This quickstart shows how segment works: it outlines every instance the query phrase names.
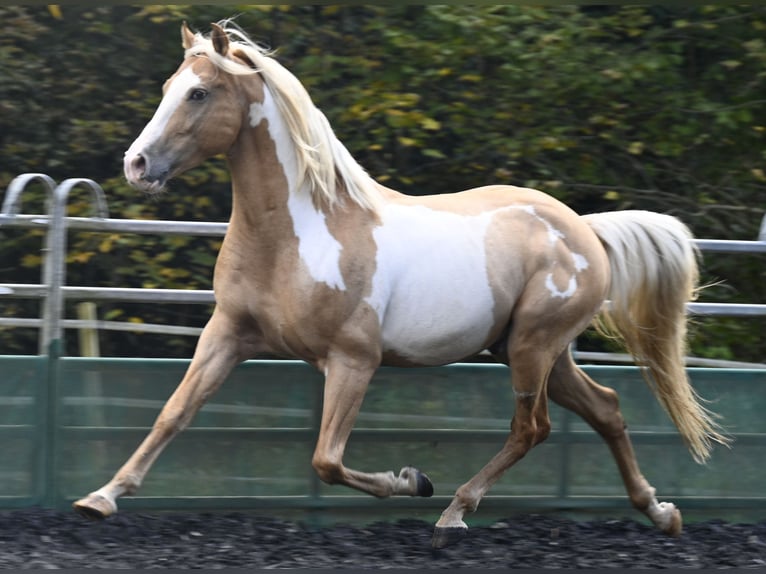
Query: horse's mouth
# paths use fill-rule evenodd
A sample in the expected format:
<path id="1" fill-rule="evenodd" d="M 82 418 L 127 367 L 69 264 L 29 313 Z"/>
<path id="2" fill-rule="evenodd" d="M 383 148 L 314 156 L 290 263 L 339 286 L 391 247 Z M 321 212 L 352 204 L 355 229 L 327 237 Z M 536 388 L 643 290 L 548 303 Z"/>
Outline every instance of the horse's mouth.
<path id="1" fill-rule="evenodd" d="M 152 177 L 145 174 L 138 178 L 128 178 L 128 182 L 132 187 L 149 195 L 157 195 L 163 191 L 168 180 L 168 172 L 164 172 L 160 177 Z"/>
<path id="2" fill-rule="evenodd" d="M 157 195 L 163 192 L 167 181 L 167 177 L 163 177 L 152 181 L 146 180 L 142 180 L 140 188 L 145 194 L 152 196 Z"/>

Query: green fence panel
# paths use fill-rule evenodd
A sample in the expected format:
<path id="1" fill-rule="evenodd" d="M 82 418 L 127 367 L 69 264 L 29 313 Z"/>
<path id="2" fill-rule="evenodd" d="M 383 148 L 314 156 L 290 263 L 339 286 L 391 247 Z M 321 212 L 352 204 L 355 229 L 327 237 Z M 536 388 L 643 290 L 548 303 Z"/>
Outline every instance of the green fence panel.
<path id="1" fill-rule="evenodd" d="M 41 503 L 45 486 L 46 442 L 46 417 L 44 395 L 48 373 L 48 359 L 41 356 L 13 356 L 0 358 L 0 432 L 2 448 L 0 448 L 0 506 L 10 508 Z"/>
<path id="2" fill-rule="evenodd" d="M 310 464 L 321 408 L 322 377 L 301 361 L 249 361 L 239 366 L 191 424 L 159 457 L 136 498 L 121 501 L 122 508 L 364 509 L 368 512 L 402 509 L 438 512 L 461 484 L 469 478 L 502 446 L 514 409 L 508 370 L 501 365 L 463 364 L 425 369 L 381 368 L 371 384 L 347 449 L 345 463 L 367 471 L 395 470 L 410 463 L 428 473 L 435 485 L 435 498 L 380 501 L 346 488 L 320 484 Z M 0 357 L 5 378 L 0 383 L 0 429 L 4 445 L 0 486 L 0 507 L 37 503 L 61 508 L 107 481 L 138 445 L 189 365 L 187 360 L 153 359 L 59 358 L 50 372 L 45 357 Z M 736 440 L 732 449 L 717 448 L 708 466 L 695 465 L 673 427 L 634 367 L 588 366 L 584 369 L 599 382 L 617 390 L 643 472 L 663 496 L 688 508 L 766 510 L 766 496 L 761 485 L 766 448 L 766 370 L 688 369 L 694 385 Z M 496 484 L 481 509 L 630 509 L 617 470 L 603 441 L 575 415 L 551 405 L 553 431 L 549 440 L 536 448 Z M 48 372 L 55 375 L 54 405 L 45 405 Z"/>

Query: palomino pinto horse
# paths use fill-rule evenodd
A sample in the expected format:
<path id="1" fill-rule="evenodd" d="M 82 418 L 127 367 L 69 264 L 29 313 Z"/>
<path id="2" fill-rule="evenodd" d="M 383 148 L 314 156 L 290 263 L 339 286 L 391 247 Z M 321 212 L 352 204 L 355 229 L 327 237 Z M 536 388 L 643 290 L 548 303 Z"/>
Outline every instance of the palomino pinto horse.
<path id="1" fill-rule="evenodd" d="M 214 272 L 216 308 L 201 336 L 190 367 L 142 444 L 109 482 L 73 505 L 82 514 L 100 519 L 117 511 L 116 498 L 135 492 L 162 449 L 182 430 L 238 363 L 267 352 L 304 359 L 325 375 L 322 421 L 312 463 L 323 482 L 341 484 L 378 496 L 430 496 L 434 490 L 427 476 L 411 466 L 395 472 L 363 472 L 343 466 L 344 450 L 371 377 L 380 365 L 421 366 L 453 363 L 486 349 L 510 367 L 515 406 L 509 437 L 498 454 L 458 490 L 436 524 L 432 544 L 440 548 L 461 537 L 468 528 L 463 520 L 501 475 L 550 433 L 547 397 L 581 415 L 609 444 L 633 505 L 669 535 L 680 533 L 682 518 L 674 504 L 657 502 L 654 489 L 640 473 L 614 391 L 598 385 L 573 363 L 568 346 L 599 314 L 603 328 L 619 336 L 646 371 L 648 381 L 697 460 L 705 461 L 713 442 L 726 442 L 709 412 L 700 405 L 684 371 L 685 303 L 696 293 L 696 256 L 688 229 L 674 217 L 643 211 L 627 211 L 580 216 L 552 197 L 536 190 L 497 185 L 439 196 L 409 197 L 376 183 L 352 158 L 297 79 L 229 22 L 222 21 L 207 38 L 181 27 L 185 59 L 164 87 L 164 96 L 155 114 L 125 155 L 124 170 L 130 184 L 149 193 L 161 190 L 167 180 L 217 154 L 226 154 L 232 177 L 234 207 Z"/>

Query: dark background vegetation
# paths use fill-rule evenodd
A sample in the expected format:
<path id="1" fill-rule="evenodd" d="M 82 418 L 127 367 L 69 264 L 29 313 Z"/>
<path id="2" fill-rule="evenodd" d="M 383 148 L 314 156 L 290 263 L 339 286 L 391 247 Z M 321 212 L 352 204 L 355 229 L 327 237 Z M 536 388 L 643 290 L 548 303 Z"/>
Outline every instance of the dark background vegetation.
<path id="1" fill-rule="evenodd" d="M 277 58 L 301 79 L 354 156 L 378 181 L 411 194 L 446 193 L 493 182 L 535 187 L 552 194 L 580 212 L 647 208 L 679 216 L 702 238 L 755 240 L 766 203 L 766 8 L 758 6 L 352 6 L 58 6 L 0 7 L 0 189 L 22 172 L 44 172 L 59 181 L 72 176 L 98 180 L 107 194 L 111 217 L 227 221 L 230 207 L 229 180 L 223 158 L 215 158 L 172 182 L 166 194 L 150 200 L 128 187 L 122 175 L 122 155 L 159 104 L 161 85 L 181 62 L 180 22 L 208 32 L 210 22 L 232 16 L 255 39 L 277 50 Z M 219 239 L 70 232 L 67 284 L 124 287 L 209 288 Z M 766 362 L 762 319 L 704 318 L 692 328 L 692 355 Z M 701 301 L 765 302 L 764 256 L 709 255 L 705 258 L 703 282 L 721 282 L 704 291 Z M 0 282 L 37 283 L 40 279 L 42 231 L 0 230 Z M 102 355 L 188 357 L 195 338 L 128 333 L 101 333 Z M 99 318 L 203 326 L 211 310 L 202 306 L 102 304 Z M 0 329 L 1 353 L 36 353 L 36 330 Z M 38 302 L 3 300 L 0 315 L 38 316 Z M 23 212 L 44 213 L 42 189 L 26 193 Z M 73 195 L 69 215 L 90 215 L 86 193 Z M 605 342 L 584 336 L 580 348 L 608 349 Z M 70 330 L 66 350 L 77 355 L 76 337 Z"/>

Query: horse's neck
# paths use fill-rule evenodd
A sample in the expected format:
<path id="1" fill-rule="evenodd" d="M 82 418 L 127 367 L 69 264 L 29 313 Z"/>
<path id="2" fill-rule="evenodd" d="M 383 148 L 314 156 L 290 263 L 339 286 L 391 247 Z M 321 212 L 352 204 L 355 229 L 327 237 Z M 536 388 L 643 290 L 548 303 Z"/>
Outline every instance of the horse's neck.
<path id="1" fill-rule="evenodd" d="M 278 247 L 299 236 L 327 232 L 327 214 L 314 203 L 309 188 L 294 189 L 296 175 L 287 171 L 295 163 L 277 156 L 275 146 L 266 129 L 249 129 L 251 137 L 248 141 L 237 145 L 229 155 L 229 163 L 232 179 L 233 202 L 230 228 L 243 238 L 248 237 L 261 248 Z"/>
<path id="2" fill-rule="evenodd" d="M 298 163 L 292 141 L 285 123 L 277 111 L 266 88 L 264 103 L 251 105 L 248 126 L 243 129 L 237 141 L 228 154 L 234 196 L 230 230 L 234 229 L 242 236 L 246 235 L 261 246 L 267 245 L 276 248 L 297 237 L 326 238 L 328 234 L 332 235 L 333 219 L 342 219 L 344 228 L 367 224 L 373 216 L 347 197 L 341 197 L 339 202 L 342 206 L 333 211 L 316 203 L 313 199 L 311 190 L 305 187 L 298 188 Z"/>

